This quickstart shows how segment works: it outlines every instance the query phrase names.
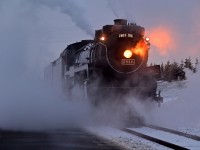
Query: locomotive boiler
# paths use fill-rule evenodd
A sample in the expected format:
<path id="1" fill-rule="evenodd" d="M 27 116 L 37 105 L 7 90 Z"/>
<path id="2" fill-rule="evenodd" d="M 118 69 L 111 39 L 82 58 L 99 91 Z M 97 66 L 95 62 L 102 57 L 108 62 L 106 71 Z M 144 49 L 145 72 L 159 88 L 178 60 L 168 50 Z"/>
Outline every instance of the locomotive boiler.
<path id="1" fill-rule="evenodd" d="M 79 85 L 84 93 L 84 97 L 89 99 L 96 104 L 106 101 L 114 100 L 118 98 L 123 99 L 124 95 L 130 94 L 142 100 L 146 100 L 146 99 L 155 101 L 159 103 L 162 102 L 162 98 L 158 92 L 157 94 L 157 85 L 156 80 L 160 75 L 160 66 L 155 66 L 147 67 L 147 63 L 150 46 L 150 39 L 145 36 L 145 28 L 134 23 L 130 23 L 124 19 L 114 19 L 114 25 L 104 25 L 101 30 L 96 30 L 94 40 L 84 40 L 68 45 L 65 50 L 61 53 L 59 58 L 51 63 L 48 67 L 45 68 L 45 78 L 50 80 L 55 83 L 61 85 L 64 90 L 70 95 L 70 91 L 75 85 Z"/>

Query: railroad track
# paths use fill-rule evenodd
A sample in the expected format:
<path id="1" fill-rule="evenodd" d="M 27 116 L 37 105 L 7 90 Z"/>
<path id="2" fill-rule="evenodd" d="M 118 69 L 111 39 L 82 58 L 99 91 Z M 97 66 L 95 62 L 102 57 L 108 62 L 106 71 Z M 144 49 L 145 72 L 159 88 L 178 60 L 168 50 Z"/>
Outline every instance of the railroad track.
<path id="1" fill-rule="evenodd" d="M 200 149 L 200 137 L 186 133 L 162 127 L 152 125 L 144 124 L 144 126 L 140 128 L 123 128 L 120 130 L 128 133 L 156 143 L 172 149 L 181 149 L 185 150 L 192 149 Z"/>
<path id="2" fill-rule="evenodd" d="M 151 128 L 163 131 L 171 133 L 178 135 L 183 136 L 187 138 L 194 139 L 192 140 L 200 141 L 200 137 L 198 136 L 186 133 L 171 129 L 163 127 L 161 127 L 153 125 L 145 124 L 145 126 Z"/>

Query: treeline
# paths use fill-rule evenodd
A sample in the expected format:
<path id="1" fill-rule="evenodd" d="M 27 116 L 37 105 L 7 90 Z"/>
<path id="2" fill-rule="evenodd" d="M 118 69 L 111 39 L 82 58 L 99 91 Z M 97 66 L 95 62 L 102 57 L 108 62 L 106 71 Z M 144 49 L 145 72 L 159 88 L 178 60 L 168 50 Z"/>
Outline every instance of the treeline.
<path id="1" fill-rule="evenodd" d="M 160 65 L 161 69 L 161 80 L 171 81 L 174 80 L 184 80 L 188 79 L 186 77 L 185 69 L 187 68 L 193 72 L 194 73 L 198 72 L 197 71 L 197 67 L 199 63 L 199 61 L 196 57 L 195 63 L 192 63 L 191 58 L 185 58 L 187 59 L 183 60 L 179 63 L 175 61 L 173 62 L 168 61 L 166 64 L 163 64 L 163 63 Z"/>

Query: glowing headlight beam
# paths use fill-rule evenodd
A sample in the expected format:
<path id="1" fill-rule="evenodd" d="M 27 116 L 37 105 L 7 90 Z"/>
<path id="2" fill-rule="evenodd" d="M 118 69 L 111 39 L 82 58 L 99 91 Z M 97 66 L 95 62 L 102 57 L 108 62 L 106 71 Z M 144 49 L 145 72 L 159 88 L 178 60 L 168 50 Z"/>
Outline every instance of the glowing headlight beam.
<path id="1" fill-rule="evenodd" d="M 133 54 L 131 50 L 125 50 L 124 53 L 124 57 L 127 58 L 131 58 L 131 57 Z"/>
<path id="2" fill-rule="evenodd" d="M 101 39 L 99 40 L 104 41 L 105 39 L 105 37 L 103 36 L 99 38 Z"/>

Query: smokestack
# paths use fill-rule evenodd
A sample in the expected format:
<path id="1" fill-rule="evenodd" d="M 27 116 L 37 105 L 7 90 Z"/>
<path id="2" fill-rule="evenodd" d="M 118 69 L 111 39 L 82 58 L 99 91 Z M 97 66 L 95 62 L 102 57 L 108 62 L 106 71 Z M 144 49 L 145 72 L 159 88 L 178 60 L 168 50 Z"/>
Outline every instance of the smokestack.
<path id="1" fill-rule="evenodd" d="M 125 19 L 115 19 L 114 21 L 114 25 L 127 25 L 127 20 Z"/>

